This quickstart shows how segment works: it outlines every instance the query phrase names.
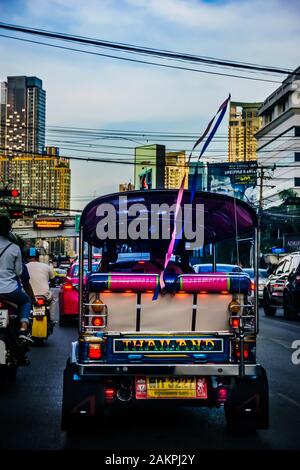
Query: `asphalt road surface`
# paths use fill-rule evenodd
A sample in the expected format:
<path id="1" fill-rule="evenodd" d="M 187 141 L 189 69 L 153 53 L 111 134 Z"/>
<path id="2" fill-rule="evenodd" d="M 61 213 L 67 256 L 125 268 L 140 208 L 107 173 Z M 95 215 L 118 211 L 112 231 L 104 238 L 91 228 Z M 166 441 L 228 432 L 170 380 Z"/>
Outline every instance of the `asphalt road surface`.
<path id="1" fill-rule="evenodd" d="M 226 433 L 223 409 L 214 409 L 182 407 L 168 410 L 160 407 L 151 413 L 132 412 L 129 417 L 127 413 L 112 416 L 104 432 L 91 436 L 68 436 L 60 430 L 60 419 L 62 399 L 62 379 L 64 366 L 70 350 L 71 341 L 76 339 L 76 325 L 62 328 L 57 325 L 53 334 L 44 345 L 33 347 L 30 354 L 31 364 L 28 368 L 19 368 L 17 382 L 8 384 L 0 395 L 0 449 L 60 450 L 65 449 L 89 449 L 152 450 L 223 449 L 269 449 L 300 450 L 299 426 L 300 422 L 300 365 L 293 365 L 291 358 L 293 351 L 291 345 L 294 340 L 300 340 L 300 321 L 287 322 L 280 311 L 276 317 L 267 319 L 261 311 L 260 332 L 258 346 L 258 360 L 267 370 L 270 388 L 270 407 L 271 425 L 269 430 L 262 430 L 251 436 L 237 436 Z"/>

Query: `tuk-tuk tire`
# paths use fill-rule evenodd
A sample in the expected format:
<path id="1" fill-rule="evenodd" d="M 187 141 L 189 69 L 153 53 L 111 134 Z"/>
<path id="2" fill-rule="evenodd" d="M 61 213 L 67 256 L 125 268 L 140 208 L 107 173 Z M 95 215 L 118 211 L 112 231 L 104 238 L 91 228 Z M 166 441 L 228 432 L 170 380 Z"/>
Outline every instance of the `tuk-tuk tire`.
<path id="1" fill-rule="evenodd" d="M 261 366 L 257 366 L 257 375 L 253 377 L 246 377 L 242 379 L 238 378 L 235 381 L 228 400 L 224 405 L 227 428 L 228 431 L 237 432 L 252 432 L 258 429 L 269 429 L 269 392 L 268 381 L 265 369 Z M 249 409 L 252 411 L 245 411 Z"/>
<path id="2" fill-rule="evenodd" d="M 61 429 L 69 433 L 76 433 L 81 432 L 86 433 L 101 427 L 101 423 L 104 418 L 104 386 L 99 381 L 74 379 L 74 373 L 77 378 L 77 368 L 76 364 L 71 364 L 69 358 L 64 371 L 63 388 L 62 415 L 61 418 Z"/>

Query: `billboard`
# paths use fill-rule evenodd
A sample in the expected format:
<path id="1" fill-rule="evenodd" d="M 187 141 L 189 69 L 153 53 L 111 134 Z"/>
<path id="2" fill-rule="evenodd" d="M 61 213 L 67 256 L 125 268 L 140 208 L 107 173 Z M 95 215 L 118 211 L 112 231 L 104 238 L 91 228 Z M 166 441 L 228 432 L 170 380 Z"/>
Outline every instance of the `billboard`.
<path id="1" fill-rule="evenodd" d="M 64 221 L 59 219 L 47 218 L 43 218 L 45 219 L 35 219 L 33 222 L 33 228 L 36 230 L 56 230 L 63 229 L 64 227 Z"/>
<path id="2" fill-rule="evenodd" d="M 257 186 L 257 161 L 250 161 L 248 162 L 236 162 L 214 163 L 208 163 L 208 191 L 227 194 L 246 201 L 251 204 L 257 202 L 258 195 Z"/>
<path id="3" fill-rule="evenodd" d="M 300 234 L 285 234 L 283 235 L 284 243 L 284 248 L 285 248 L 287 252 L 295 252 L 300 251 Z"/>

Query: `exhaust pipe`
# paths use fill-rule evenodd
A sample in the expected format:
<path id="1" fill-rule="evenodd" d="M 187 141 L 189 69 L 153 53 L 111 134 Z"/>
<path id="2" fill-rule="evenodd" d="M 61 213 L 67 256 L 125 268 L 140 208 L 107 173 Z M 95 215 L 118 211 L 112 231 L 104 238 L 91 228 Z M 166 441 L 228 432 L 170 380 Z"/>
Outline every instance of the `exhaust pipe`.
<path id="1" fill-rule="evenodd" d="M 117 392 L 117 397 L 120 401 L 127 402 L 131 400 L 133 395 L 132 390 L 133 381 L 129 378 L 124 378 L 126 379 L 122 379 L 120 383 L 120 387 Z"/>

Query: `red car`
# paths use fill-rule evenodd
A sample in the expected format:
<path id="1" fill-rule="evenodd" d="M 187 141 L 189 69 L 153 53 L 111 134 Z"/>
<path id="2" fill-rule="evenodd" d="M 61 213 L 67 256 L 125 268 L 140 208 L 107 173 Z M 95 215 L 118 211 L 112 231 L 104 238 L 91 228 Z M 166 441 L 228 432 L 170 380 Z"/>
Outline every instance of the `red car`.
<path id="1" fill-rule="evenodd" d="M 64 282 L 60 287 L 59 292 L 59 325 L 63 326 L 67 324 L 68 320 L 73 319 L 77 317 L 79 313 L 79 294 L 78 290 L 79 278 L 78 279 L 79 271 L 79 264 L 76 262 L 71 265 L 68 271 L 67 275 Z M 92 271 L 96 272 L 100 262 L 92 262 Z M 88 268 L 87 262 L 84 266 L 84 270 L 86 274 Z"/>

